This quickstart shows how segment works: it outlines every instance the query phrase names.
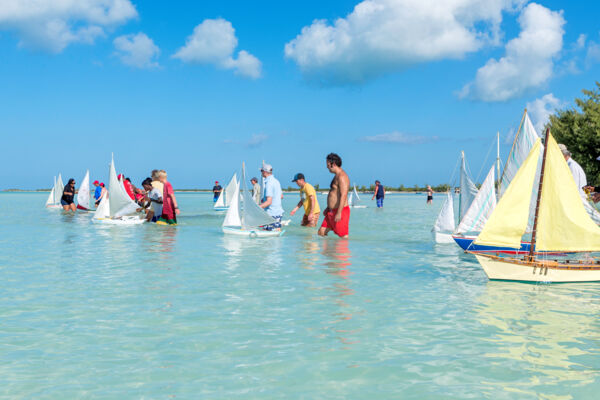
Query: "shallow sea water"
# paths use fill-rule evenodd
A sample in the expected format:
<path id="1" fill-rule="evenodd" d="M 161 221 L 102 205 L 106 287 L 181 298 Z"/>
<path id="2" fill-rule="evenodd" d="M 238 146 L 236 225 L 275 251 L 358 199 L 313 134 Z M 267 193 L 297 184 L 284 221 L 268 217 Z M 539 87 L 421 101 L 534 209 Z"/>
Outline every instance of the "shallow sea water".
<path id="1" fill-rule="evenodd" d="M 283 238 L 245 239 L 223 235 L 219 227 L 224 215 L 213 212 L 209 194 L 177 193 L 182 213 L 178 227 L 153 226 L 110 227 L 91 224 L 90 214 L 71 215 L 43 208 L 47 193 L 1 193 L 0 202 L 0 399 L 64 399 L 85 398 L 118 399 L 272 399 L 457 399 L 461 398 L 526 399 L 595 399 L 600 391 L 600 284 L 538 285 L 489 281 L 473 257 L 462 253 L 456 245 L 433 245 L 429 232 L 441 204 L 440 196 L 428 207 L 424 195 L 389 195 L 383 209 L 354 209 L 351 214 L 350 240 L 317 238 L 316 230 L 298 227 L 302 215 L 295 215 Z M 291 210 L 299 197 L 286 193 L 283 208 Z"/>

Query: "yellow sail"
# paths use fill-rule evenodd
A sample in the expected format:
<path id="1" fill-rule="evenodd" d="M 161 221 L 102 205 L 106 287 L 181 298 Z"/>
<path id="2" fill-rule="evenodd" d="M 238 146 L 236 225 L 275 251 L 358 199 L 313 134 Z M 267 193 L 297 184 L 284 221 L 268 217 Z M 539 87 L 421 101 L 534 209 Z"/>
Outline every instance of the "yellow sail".
<path id="1" fill-rule="evenodd" d="M 529 208 L 532 192 L 534 180 L 539 159 L 541 144 L 541 140 L 538 138 L 535 143 L 525 161 L 519 169 L 485 225 L 482 231 L 474 243 L 478 245 L 499 246 L 519 249 L 521 245 L 521 239 L 527 227 L 529 215 Z"/>
<path id="2" fill-rule="evenodd" d="M 553 136 L 548 134 L 548 146 L 545 164 L 544 176 L 536 234 L 536 250 L 541 251 L 600 251 L 600 229 L 590 218 L 585 209 L 571 172 Z"/>

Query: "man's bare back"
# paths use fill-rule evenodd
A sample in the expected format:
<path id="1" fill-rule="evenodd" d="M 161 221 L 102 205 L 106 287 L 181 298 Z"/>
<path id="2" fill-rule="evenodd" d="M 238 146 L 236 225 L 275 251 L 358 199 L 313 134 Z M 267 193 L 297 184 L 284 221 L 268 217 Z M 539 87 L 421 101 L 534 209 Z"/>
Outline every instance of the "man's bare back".
<path id="1" fill-rule="evenodd" d="M 347 204 L 347 196 L 349 188 L 349 178 L 345 171 L 340 168 L 336 174 L 331 182 L 327 201 L 327 205 L 329 209 L 339 209 L 345 207 Z"/>

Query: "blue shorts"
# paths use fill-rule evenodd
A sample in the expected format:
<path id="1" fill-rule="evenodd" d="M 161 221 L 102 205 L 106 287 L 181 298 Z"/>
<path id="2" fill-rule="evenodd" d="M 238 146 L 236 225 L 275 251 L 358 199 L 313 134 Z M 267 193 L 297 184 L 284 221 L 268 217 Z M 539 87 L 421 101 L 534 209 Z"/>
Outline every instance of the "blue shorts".
<path id="1" fill-rule="evenodd" d="M 377 205 L 378 208 L 382 208 L 383 206 L 383 202 L 384 198 L 378 198 L 376 199 Z"/>
<path id="2" fill-rule="evenodd" d="M 63 206 L 67 206 L 71 204 L 73 204 L 73 202 L 71 202 L 69 203 L 61 199 L 61 205 Z"/>
<path id="3" fill-rule="evenodd" d="M 264 226 L 263 227 L 264 230 L 271 231 L 275 229 L 279 229 L 282 227 L 281 222 L 282 216 L 276 216 L 272 217 L 277 221 L 275 223 Z"/>
<path id="4" fill-rule="evenodd" d="M 214 197 L 213 200 L 213 202 L 217 202 L 218 198 L 219 197 Z"/>

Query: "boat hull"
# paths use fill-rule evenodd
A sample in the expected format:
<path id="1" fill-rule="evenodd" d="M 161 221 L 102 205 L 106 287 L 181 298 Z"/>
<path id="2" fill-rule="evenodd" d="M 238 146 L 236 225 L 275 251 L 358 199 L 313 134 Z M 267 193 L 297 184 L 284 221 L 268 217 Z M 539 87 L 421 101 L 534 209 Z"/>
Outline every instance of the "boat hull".
<path id="1" fill-rule="evenodd" d="M 214 210 L 217 211 L 226 211 L 230 208 L 228 207 L 214 207 Z"/>
<path id="2" fill-rule="evenodd" d="M 491 256 L 485 255 L 474 254 L 487 276 L 491 280 L 501 280 L 531 282 L 556 283 L 565 282 L 589 282 L 600 281 L 600 266 L 574 267 L 569 268 L 565 267 L 559 267 L 556 262 L 527 264 L 513 259 L 506 260 Z"/>
<path id="3" fill-rule="evenodd" d="M 350 208 L 354 209 L 359 208 L 367 208 L 367 206 L 365 205 L 358 205 L 354 206 L 350 206 Z"/>
<path id="4" fill-rule="evenodd" d="M 284 231 L 268 231 L 260 229 L 250 230 L 243 230 L 234 228 L 224 227 L 222 229 L 225 234 L 228 234 L 253 238 L 275 237 L 283 235 Z"/>
<path id="5" fill-rule="evenodd" d="M 107 218 L 92 218 L 93 222 L 98 224 L 117 225 L 138 225 L 143 223 L 147 221 L 138 217 L 124 217 L 119 219 Z"/>
<path id="6" fill-rule="evenodd" d="M 477 238 L 474 236 L 460 236 L 452 235 L 453 241 L 457 243 L 463 250 L 468 251 L 466 250 L 477 252 L 492 253 L 515 254 L 524 254 L 529 252 L 530 248 L 530 243 L 526 242 L 521 242 L 521 246 L 518 250 L 513 248 L 492 246 L 485 246 L 481 245 L 473 244 L 473 241 Z"/>
<path id="7" fill-rule="evenodd" d="M 432 236 L 435 243 L 442 244 L 449 244 L 454 243 L 454 240 L 451 234 L 433 231 L 432 232 Z"/>
<path id="8" fill-rule="evenodd" d="M 62 209 L 62 205 L 46 205 L 46 208 L 51 209 Z"/>

